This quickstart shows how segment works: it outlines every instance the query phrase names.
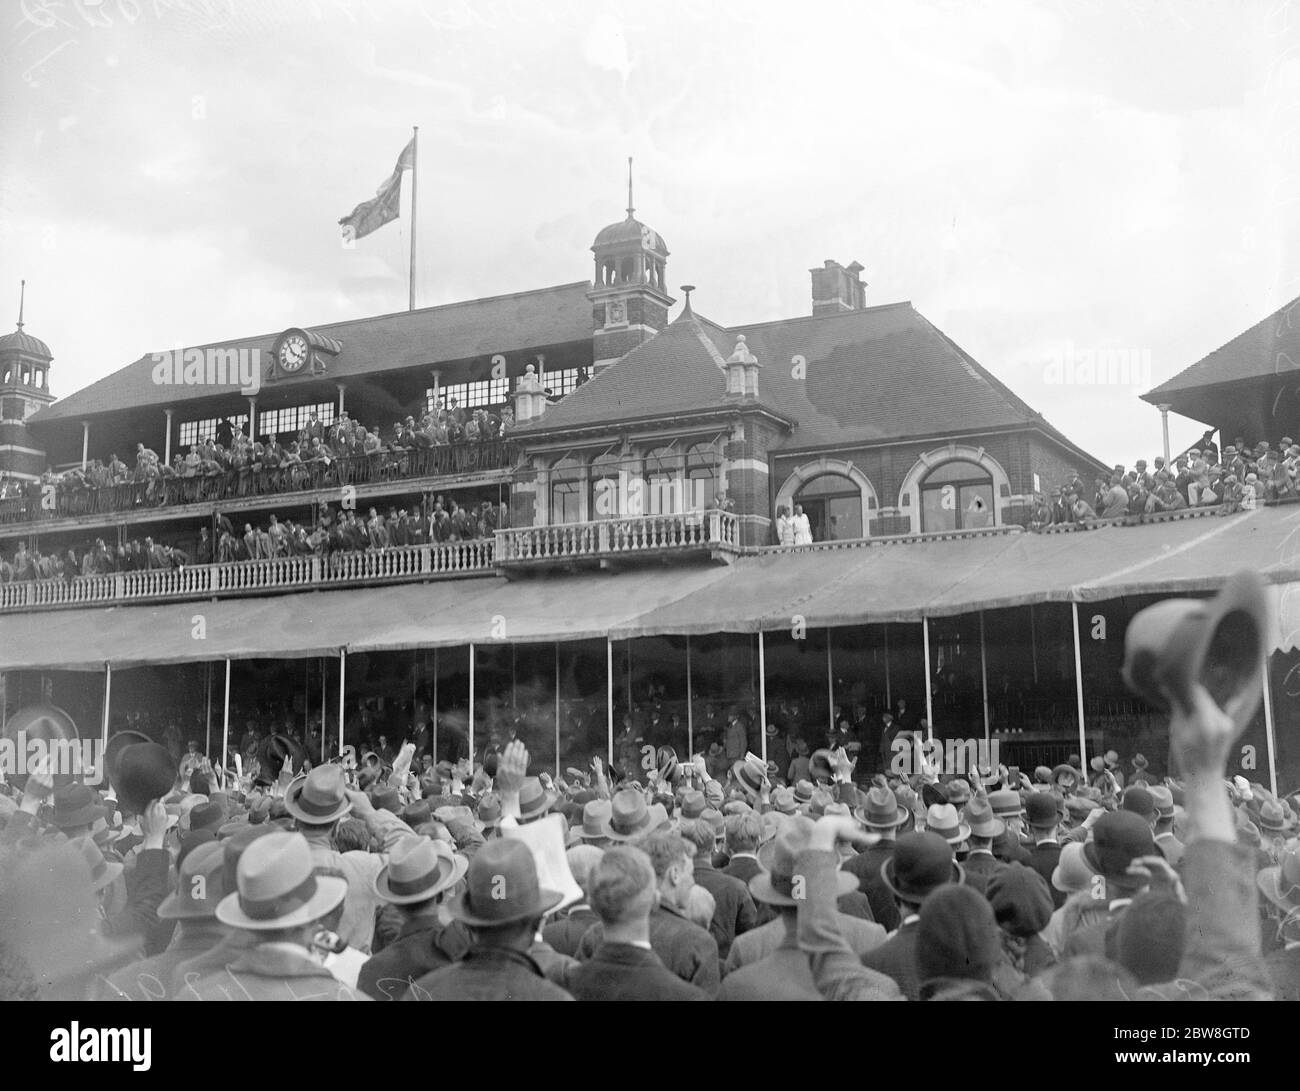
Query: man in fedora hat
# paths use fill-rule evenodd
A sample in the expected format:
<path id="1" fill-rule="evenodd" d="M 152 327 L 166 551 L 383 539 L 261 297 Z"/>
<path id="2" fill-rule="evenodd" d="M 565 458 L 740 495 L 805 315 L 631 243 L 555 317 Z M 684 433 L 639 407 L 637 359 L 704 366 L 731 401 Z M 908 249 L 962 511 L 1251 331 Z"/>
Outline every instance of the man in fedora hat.
<path id="1" fill-rule="evenodd" d="M 667 969 L 652 947 L 650 917 L 658 899 L 656 875 L 648 855 L 636 847 L 618 845 L 604 852 L 588 877 L 588 897 L 601 922 L 601 939 L 592 954 L 567 976 L 574 999 L 592 1001 L 702 1001 L 711 998 L 701 989 L 685 981 Z"/>
<path id="2" fill-rule="evenodd" d="M 1096 877 L 1104 881 L 1104 886 L 1095 883 L 1067 900 L 1062 921 L 1062 940 L 1066 958 L 1085 954 L 1105 956 L 1105 934 L 1129 903 L 1149 885 L 1149 876 L 1130 869 L 1136 860 L 1158 855 L 1148 821 L 1132 811 L 1120 810 L 1102 814 L 1092 827 L 1092 837 L 1084 846 L 1084 859 Z"/>
<path id="3" fill-rule="evenodd" d="M 254 934 L 254 943 L 237 954 L 225 967 L 184 983 L 177 1000 L 313 1000 L 330 1001 L 359 999 L 358 995 L 327 971 L 315 952 L 313 941 L 321 923 L 337 915 L 348 891 L 345 879 L 316 873 L 310 848 L 303 834 L 278 831 L 256 839 L 241 856 L 237 867 L 236 890 L 223 898 L 216 907 L 216 920 L 230 928 Z"/>
<path id="4" fill-rule="evenodd" d="M 1028 864 L 1032 842 L 1026 845 L 1021 836 L 1023 831 L 1025 807 L 1018 791 L 1008 788 L 989 792 L 987 799 L 994 815 L 1003 821 L 1006 832 L 994 842 L 994 856 L 1006 863 L 1018 862 Z"/>
<path id="5" fill-rule="evenodd" d="M 762 847 L 759 854 L 763 869 L 748 883 L 752 897 L 771 910 L 774 919 L 736 938 L 726 963 L 719 1000 L 818 1000 L 807 955 L 799 949 L 796 929 L 798 900 L 795 896 L 795 858 L 807 844 L 814 823 L 801 815 L 789 821 L 775 839 Z M 887 936 L 884 926 L 838 911 L 839 931 L 858 958 L 884 944 Z M 837 900 L 856 889 L 857 882 L 854 876 L 840 869 L 835 876 Z M 883 974 L 877 976 L 882 999 L 902 999 L 896 984 Z"/>
<path id="6" fill-rule="evenodd" d="M 176 922 L 176 931 L 166 949 L 161 953 L 131 964 L 101 982 L 98 998 L 152 1001 L 174 999 L 179 991 L 174 972 L 182 963 L 214 948 L 226 938 L 231 930 L 216 920 L 216 907 L 229 891 L 225 886 L 224 849 L 216 841 L 208 841 L 187 854 L 178 867 L 176 891 L 165 898 L 156 910 L 160 920 Z"/>
<path id="7" fill-rule="evenodd" d="M 72 839 L 81 836 L 89 836 L 95 823 L 109 814 L 108 808 L 101 806 L 98 793 L 86 785 L 78 782 L 71 782 L 55 789 L 52 797 L 53 809 L 49 822 L 66 837 Z"/>
<path id="8" fill-rule="evenodd" d="M 714 867 L 712 856 L 716 839 L 713 826 L 701 819 L 681 821 L 679 828 L 681 835 L 695 846 L 693 875 L 695 883 L 707 890 L 714 897 L 715 907 L 708 929 L 717 943 L 719 960 L 725 960 L 735 937 L 754 927 L 757 922 L 757 911 L 745 882 Z M 743 815 L 732 815 L 732 820 L 749 816 L 758 817 L 750 811 Z"/>
<path id="9" fill-rule="evenodd" d="M 413 831 L 400 818 L 386 810 L 376 810 L 364 792 L 347 788 L 342 768 L 336 763 L 316 767 L 289 785 L 284 798 L 285 808 L 306 840 L 316 868 L 345 877 L 348 892 L 338 934 L 348 945 L 365 954 L 371 953 L 376 909 L 384 904 L 375 891 L 375 879 L 388 862 L 387 855 L 403 837 L 413 836 Z M 380 853 L 355 850 L 340 853 L 334 845 L 334 834 L 339 822 L 350 814 L 363 820 L 371 838 L 382 846 Z"/>
<path id="10" fill-rule="evenodd" d="M 373 885 L 380 900 L 397 908 L 402 921 L 396 940 L 362 964 L 357 981 L 358 989 L 376 1000 L 399 1000 L 416 980 L 465 956 L 472 940 L 464 926 L 444 915 L 441 910 L 442 896 L 464 877 L 470 861 L 441 842 L 422 837 L 402 839 L 389 854 L 388 862 L 377 875 Z"/>
<path id="11" fill-rule="evenodd" d="M 637 840 L 635 844 L 646 852 L 655 871 L 658 901 L 650 916 L 650 945 L 665 966 L 678 977 L 697 986 L 711 996 L 716 994 L 720 978 L 720 967 L 716 941 L 707 929 L 687 918 L 694 881 L 695 845 L 676 833 L 657 831 Z M 590 958 L 601 941 L 604 926 L 597 923 L 584 936 L 579 946 L 578 960 Z"/>
<path id="12" fill-rule="evenodd" d="M 937 834 L 926 832 L 907 834 L 899 838 L 893 852 L 881 867 L 881 874 L 897 905 L 900 924 L 889 940 L 863 958 L 862 965 L 892 977 L 909 1000 L 919 1000 L 921 983 L 916 962 L 920 905 L 928 895 L 946 884 L 964 882 L 964 871 L 955 860 L 952 846 Z"/>
<path id="13" fill-rule="evenodd" d="M 908 819 L 894 792 L 879 783 L 867 791 L 864 803 L 853 813 L 858 821 L 878 839 L 842 864 L 843 870 L 857 878 L 859 888 L 869 902 L 873 919 L 889 932 L 898 927 L 899 915 L 892 893 L 882 877 L 882 869 L 893 853 L 899 829 Z"/>
<path id="14" fill-rule="evenodd" d="M 548 980 L 529 953 L 543 917 L 563 899 L 562 893 L 541 888 L 532 852 L 522 841 L 511 839 L 488 841 L 469 864 L 466 891 L 451 898 L 447 906 L 450 916 L 468 928 L 474 941 L 464 959 L 418 978 L 405 995 L 405 1000 L 498 1000 L 529 1001 L 572 1000 L 571 994 Z"/>
<path id="15" fill-rule="evenodd" d="M 1005 823 L 995 816 L 986 798 L 982 795 L 970 799 L 962 812 L 970 832 L 968 853 L 962 862 L 966 875 L 966 883 L 978 892 L 985 893 L 992 878 L 1007 866 L 994 856 L 993 843 L 1005 833 Z"/>
<path id="16" fill-rule="evenodd" d="M 1057 833 L 1061 818 L 1058 808 L 1058 799 L 1054 794 L 1034 793 L 1025 802 L 1027 823 L 1035 845 L 1029 855 L 1028 866 L 1042 876 L 1052 893 L 1055 908 L 1060 908 L 1066 899 L 1063 894 L 1051 887 L 1051 878 L 1058 864 L 1061 851 Z"/>

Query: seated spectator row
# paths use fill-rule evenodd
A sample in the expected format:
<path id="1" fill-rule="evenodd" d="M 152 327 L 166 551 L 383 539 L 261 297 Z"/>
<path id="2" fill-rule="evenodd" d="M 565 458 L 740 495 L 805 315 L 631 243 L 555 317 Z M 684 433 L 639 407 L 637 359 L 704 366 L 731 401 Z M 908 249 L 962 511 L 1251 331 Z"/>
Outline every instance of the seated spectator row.
<path id="1" fill-rule="evenodd" d="M 216 540 L 205 525 L 192 552 L 145 537 L 110 548 L 101 537 L 81 547 L 43 554 L 20 543 L 10 560 L 0 554 L 0 582 L 61 579 L 121 572 L 181 568 L 190 564 L 226 563 L 292 556 L 328 556 L 336 553 L 488 538 L 504 523 L 505 507 L 486 501 L 466 508 L 438 496 L 427 515 L 418 508 L 411 512 L 390 508 L 385 517 L 372 506 L 365 516 L 349 509 L 332 512 L 326 507 L 314 529 L 271 514 L 267 527 L 246 522 L 237 527 L 227 516 L 218 515 Z"/>
<path id="2" fill-rule="evenodd" d="M 1251 448 L 1240 439 L 1224 448 L 1221 462 L 1217 447 L 1207 439 L 1167 465 L 1162 457 L 1155 458 L 1150 468 L 1145 460 L 1138 460 L 1132 471 L 1118 464 L 1108 478 L 1097 477 L 1089 489 L 1077 474 L 1060 486 L 1052 496 L 1036 495 L 1029 529 L 1039 530 L 1052 525 L 1084 523 L 1100 519 L 1118 519 L 1196 508 L 1216 508 L 1229 512 L 1255 509 L 1259 504 L 1300 498 L 1300 446 L 1284 436 L 1276 448 L 1263 440 Z"/>
<path id="3" fill-rule="evenodd" d="M 282 446 L 275 437 L 254 443 L 240 430 L 202 439 L 167 464 L 141 442 L 137 444 L 133 470 L 114 453 L 106 464 L 98 459 L 58 475 L 48 470 L 38 482 L 0 482 L 0 523 L 96 514 L 375 483 L 401 479 L 451 475 L 506 468 L 514 457 L 502 434 L 511 423 L 479 409 L 468 416 L 456 409 L 426 415 L 418 425 L 411 416 L 394 424 L 391 439 L 384 441 L 376 428 L 367 429 L 343 415 L 326 429 L 313 417 L 294 440 Z"/>

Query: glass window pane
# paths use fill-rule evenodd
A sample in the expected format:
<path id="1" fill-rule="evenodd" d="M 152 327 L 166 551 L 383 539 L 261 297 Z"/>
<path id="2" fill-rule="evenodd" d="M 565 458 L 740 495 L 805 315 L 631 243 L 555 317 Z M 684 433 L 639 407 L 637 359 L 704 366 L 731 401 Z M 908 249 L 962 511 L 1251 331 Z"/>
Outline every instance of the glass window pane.
<path id="1" fill-rule="evenodd" d="M 961 528 L 968 529 L 993 526 L 995 518 L 992 484 L 984 485 L 964 485 L 959 488 Z"/>
<path id="2" fill-rule="evenodd" d="M 952 460 L 944 463 L 934 469 L 926 476 L 925 481 L 927 485 L 947 482 L 989 480 L 990 476 L 987 470 L 977 464 L 960 460 Z"/>
<path id="3" fill-rule="evenodd" d="M 860 495 L 860 490 L 857 484 L 848 478 L 837 474 L 822 474 L 805 483 L 799 490 L 799 496 L 822 495 L 837 495 L 841 494 Z"/>
<path id="4" fill-rule="evenodd" d="M 826 499 L 825 506 L 827 523 L 825 540 L 842 540 L 857 539 L 863 537 L 862 515 L 860 494 L 849 497 L 839 497 Z"/>
<path id="5" fill-rule="evenodd" d="M 928 533 L 953 530 L 957 528 L 957 491 L 954 485 L 944 485 L 934 488 L 925 488 L 921 489 L 922 513 L 922 531 Z"/>

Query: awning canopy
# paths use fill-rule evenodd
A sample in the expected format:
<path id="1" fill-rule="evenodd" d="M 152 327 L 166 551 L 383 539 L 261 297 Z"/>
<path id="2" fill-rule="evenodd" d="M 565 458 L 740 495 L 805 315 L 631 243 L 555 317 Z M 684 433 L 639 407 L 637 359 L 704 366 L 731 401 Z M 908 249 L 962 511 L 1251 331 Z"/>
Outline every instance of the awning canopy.
<path id="1" fill-rule="evenodd" d="M 1300 507 L 1287 506 L 1219 518 L 1195 518 L 1138 526 L 1104 526 L 1092 531 L 1056 534 L 1012 534 L 969 539 L 879 543 L 858 547 L 817 546 L 802 552 L 774 551 L 739 558 L 730 566 L 673 566 L 609 573 L 540 576 L 514 581 L 496 577 L 257 598 L 0 615 L 0 669 L 87 669 L 225 659 L 312 657 L 337 653 L 591 638 L 788 630 L 800 617 L 808 628 L 895 622 L 1046 602 L 1095 601 L 1140 594 L 1172 595 L 1215 590 L 1231 572 L 1251 567 L 1274 586 L 1273 648 L 1300 647 Z"/>

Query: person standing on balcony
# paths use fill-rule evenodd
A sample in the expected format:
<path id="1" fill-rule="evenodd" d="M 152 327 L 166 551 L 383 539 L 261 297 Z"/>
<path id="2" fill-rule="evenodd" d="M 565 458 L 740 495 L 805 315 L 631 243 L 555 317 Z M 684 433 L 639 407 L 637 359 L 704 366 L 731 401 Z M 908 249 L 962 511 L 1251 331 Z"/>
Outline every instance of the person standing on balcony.
<path id="1" fill-rule="evenodd" d="M 778 508 L 775 530 L 777 545 L 788 547 L 794 545 L 794 524 L 787 507 L 783 505 Z"/>
<path id="2" fill-rule="evenodd" d="M 793 517 L 794 533 L 794 542 L 796 546 L 808 545 L 814 543 L 809 519 L 801 505 L 796 504 Z"/>

